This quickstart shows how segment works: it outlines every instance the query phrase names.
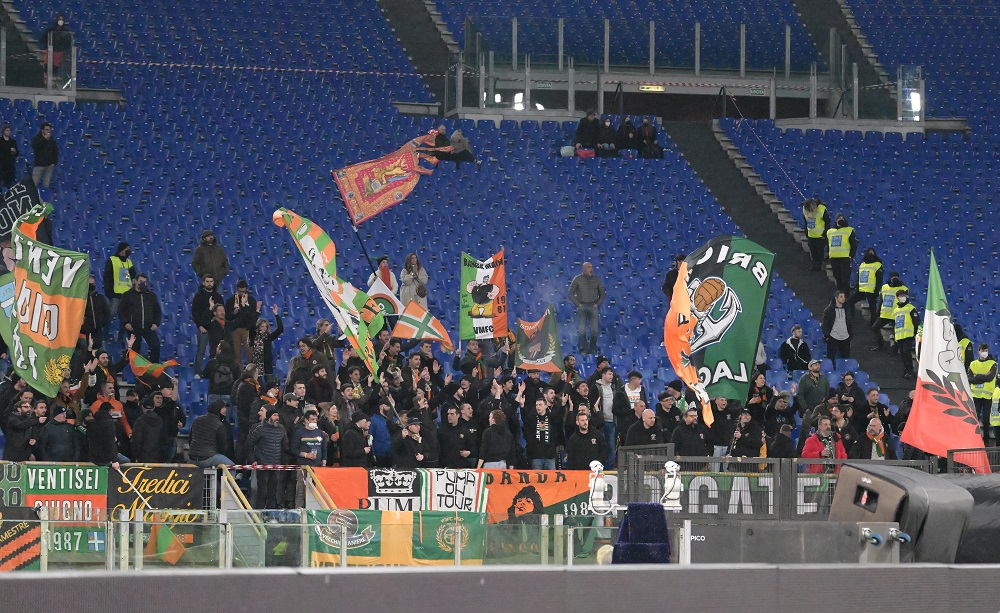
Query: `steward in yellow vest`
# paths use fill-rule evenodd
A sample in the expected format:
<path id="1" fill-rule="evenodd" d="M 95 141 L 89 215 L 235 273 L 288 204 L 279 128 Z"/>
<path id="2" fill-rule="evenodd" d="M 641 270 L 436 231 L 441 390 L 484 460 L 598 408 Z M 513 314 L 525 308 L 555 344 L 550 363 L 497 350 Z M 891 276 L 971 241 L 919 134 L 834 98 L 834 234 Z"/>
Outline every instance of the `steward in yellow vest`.
<path id="1" fill-rule="evenodd" d="M 890 326 L 894 327 L 894 312 L 897 305 L 896 300 L 896 292 L 902 290 L 909 290 L 901 281 L 898 272 L 893 271 L 889 273 L 889 280 L 887 284 L 882 285 L 879 291 L 879 317 L 871 326 L 875 336 L 875 345 L 870 348 L 871 351 L 876 351 L 884 348 L 884 343 L 881 332 L 885 328 Z"/>
<path id="2" fill-rule="evenodd" d="M 858 269 L 858 284 L 855 292 L 847 301 L 846 308 L 852 311 L 857 303 L 865 300 L 869 307 L 869 318 L 868 325 L 873 325 L 879 317 L 879 309 L 878 290 L 883 284 L 884 266 L 874 248 L 868 248 Z"/>
<path id="3" fill-rule="evenodd" d="M 909 303 L 908 290 L 898 290 L 896 294 L 897 305 L 893 313 L 894 337 L 896 344 L 896 349 L 900 356 L 903 366 L 903 378 L 914 378 L 912 353 L 915 343 L 916 330 L 919 324 L 915 307 Z"/>
<path id="4" fill-rule="evenodd" d="M 826 243 L 826 232 L 831 225 L 829 211 L 825 204 L 814 198 L 809 198 L 803 202 L 802 207 L 811 257 L 813 271 L 819 271 L 822 265 Z"/>
<path id="5" fill-rule="evenodd" d="M 849 288 L 851 273 L 851 263 L 855 257 L 858 244 L 857 234 L 850 225 L 843 214 L 837 214 L 835 228 L 827 230 L 827 236 L 830 266 L 835 280 L 837 290 L 846 292 Z"/>
<path id="6" fill-rule="evenodd" d="M 977 359 L 970 363 L 968 369 L 968 376 L 974 403 L 982 426 L 984 442 L 988 441 L 991 422 L 991 407 L 993 402 L 994 394 L 997 389 L 996 383 L 998 364 L 996 358 L 990 354 L 988 345 L 984 343 L 979 345 Z"/>

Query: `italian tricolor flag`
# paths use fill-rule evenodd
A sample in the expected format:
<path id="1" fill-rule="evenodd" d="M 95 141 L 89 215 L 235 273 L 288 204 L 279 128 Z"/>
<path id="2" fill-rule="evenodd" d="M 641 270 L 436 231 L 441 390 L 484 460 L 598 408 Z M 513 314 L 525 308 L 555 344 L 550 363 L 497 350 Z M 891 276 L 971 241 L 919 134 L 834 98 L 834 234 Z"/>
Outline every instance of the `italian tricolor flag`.
<path id="1" fill-rule="evenodd" d="M 934 255 L 932 250 L 929 276 L 927 300 L 923 324 L 923 338 L 919 353 L 917 382 L 912 409 L 901 438 L 902 442 L 937 456 L 947 456 L 949 450 L 964 449 L 969 451 L 963 454 L 956 454 L 955 460 L 969 466 L 977 473 L 991 473 L 989 462 L 983 448 L 982 432 L 973 401 L 970 387 Z"/>

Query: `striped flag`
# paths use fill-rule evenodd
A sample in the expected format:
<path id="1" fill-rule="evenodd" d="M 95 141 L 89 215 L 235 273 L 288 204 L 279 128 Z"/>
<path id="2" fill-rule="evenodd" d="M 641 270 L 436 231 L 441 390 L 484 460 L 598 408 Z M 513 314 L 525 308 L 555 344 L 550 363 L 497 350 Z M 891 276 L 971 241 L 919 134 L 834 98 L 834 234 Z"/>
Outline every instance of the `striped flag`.
<path id="1" fill-rule="evenodd" d="M 449 335 L 440 321 L 415 301 L 409 301 L 392 331 L 392 336 L 398 338 L 425 339 L 439 342 L 444 350 L 448 352 L 453 351 L 453 346 Z"/>
<path id="2" fill-rule="evenodd" d="M 300 252 L 308 270 L 322 297 L 341 330 L 370 370 L 376 382 L 378 381 L 378 363 L 368 330 L 373 322 L 382 327 L 382 314 L 371 314 L 371 307 L 377 308 L 376 304 L 368 305 L 370 298 L 336 276 L 336 248 L 332 240 L 319 226 L 287 209 L 282 208 L 273 212 L 272 219 L 276 226 L 287 228 Z M 370 316 L 365 320 L 361 310 L 367 311 Z"/>
<path id="3" fill-rule="evenodd" d="M 400 300 L 394 295 L 390 289 L 381 278 L 377 278 L 368 291 L 368 295 L 380 306 L 385 316 L 394 316 L 398 315 L 404 310 L 404 306 Z"/>

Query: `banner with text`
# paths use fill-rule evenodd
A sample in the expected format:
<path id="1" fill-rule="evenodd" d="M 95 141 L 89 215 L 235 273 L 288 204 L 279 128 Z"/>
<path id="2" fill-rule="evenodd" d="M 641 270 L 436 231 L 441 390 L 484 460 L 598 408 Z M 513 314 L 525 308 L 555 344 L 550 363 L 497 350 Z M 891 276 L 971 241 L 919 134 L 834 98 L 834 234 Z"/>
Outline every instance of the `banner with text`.
<path id="1" fill-rule="evenodd" d="M 178 465 L 166 466 L 140 465 L 122 465 L 122 475 L 112 469 L 110 472 L 107 494 L 107 505 L 114 518 L 118 519 L 119 509 L 127 509 L 129 519 L 136 519 L 136 511 L 145 508 L 142 519 L 153 522 L 156 515 L 147 509 L 200 510 L 203 506 L 204 470 L 195 466 Z M 200 515 L 185 516 L 171 513 L 171 522 L 186 523 L 200 520 Z M 150 506 L 146 506 L 139 497 L 139 493 L 148 501 Z"/>
<path id="2" fill-rule="evenodd" d="M 465 253 L 461 254 L 461 274 L 459 326 L 460 340 L 503 338 L 508 335 L 507 310 L 507 296 L 504 249 L 502 249 L 487 260 L 478 260 Z"/>
<path id="3" fill-rule="evenodd" d="M 346 548 L 348 565 L 409 566 L 438 565 L 453 565 L 459 547 L 462 565 L 482 565 L 485 548 L 486 524 L 484 515 L 480 513 L 452 512 L 372 511 L 340 509 L 331 511 L 311 510 L 307 512 L 308 523 L 315 524 L 309 534 L 309 547 L 311 567 L 338 566 L 342 549 Z M 346 542 L 342 544 L 342 538 L 346 533 Z"/>
<path id="4" fill-rule="evenodd" d="M 24 570 L 40 570 L 41 552 L 41 524 L 38 520 L 37 513 L 32 509 L 21 507 L 0 507 L 0 572 L 4 572 Z"/>
<path id="5" fill-rule="evenodd" d="M 480 512 L 485 510 L 487 497 L 482 475 L 474 470 L 430 469 L 407 470 L 348 468 L 313 468 L 318 483 L 327 493 L 336 508 L 347 509 L 404 511 L 457 511 Z"/>

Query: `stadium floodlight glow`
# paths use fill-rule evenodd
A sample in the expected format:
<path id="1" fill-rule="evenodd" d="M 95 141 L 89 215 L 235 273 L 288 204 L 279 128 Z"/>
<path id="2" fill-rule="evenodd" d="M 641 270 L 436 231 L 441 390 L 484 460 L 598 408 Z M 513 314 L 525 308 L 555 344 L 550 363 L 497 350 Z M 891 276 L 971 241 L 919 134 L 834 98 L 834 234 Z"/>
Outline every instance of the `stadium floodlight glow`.
<path id="1" fill-rule="evenodd" d="M 519 103 L 523 103 L 524 96 L 523 92 L 519 92 L 514 94 L 514 102 L 515 104 Z"/>
<path id="2" fill-rule="evenodd" d="M 917 91 L 911 91 L 909 95 L 911 110 L 915 113 L 919 113 L 921 110 L 921 103 L 922 105 L 921 94 Z"/>
<path id="3" fill-rule="evenodd" d="M 502 97 L 500 93 L 496 93 L 494 97 L 494 102 L 498 104 L 502 102 Z"/>
<path id="4" fill-rule="evenodd" d="M 538 103 L 535 104 L 537 110 L 545 110 L 542 104 Z"/>

